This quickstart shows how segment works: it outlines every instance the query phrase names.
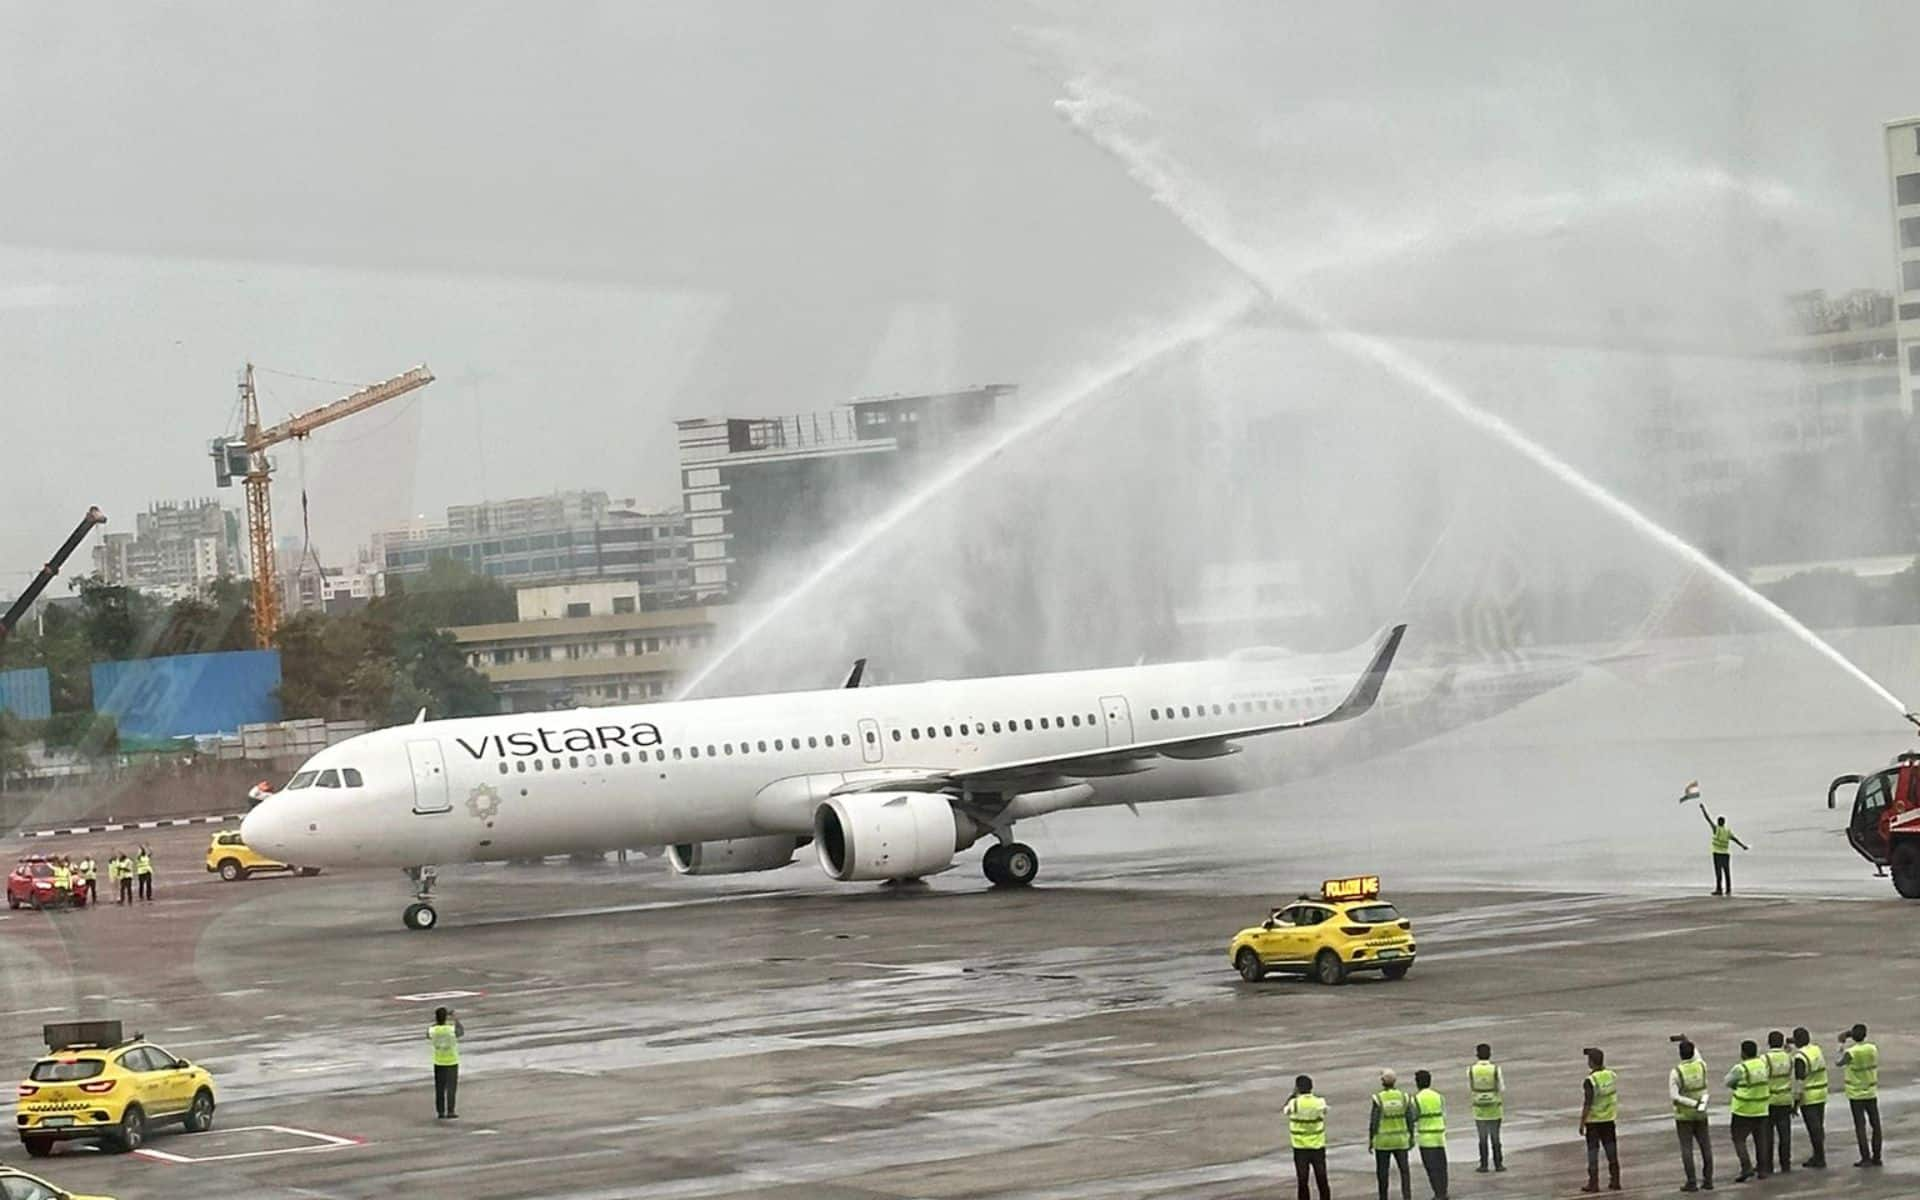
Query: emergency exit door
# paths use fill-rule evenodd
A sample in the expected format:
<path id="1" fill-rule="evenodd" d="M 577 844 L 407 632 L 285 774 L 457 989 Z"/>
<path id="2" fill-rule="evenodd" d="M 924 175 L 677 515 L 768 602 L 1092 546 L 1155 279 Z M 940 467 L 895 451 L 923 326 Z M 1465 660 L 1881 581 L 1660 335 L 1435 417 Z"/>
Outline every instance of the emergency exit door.
<path id="1" fill-rule="evenodd" d="M 1110 696 L 1101 698 L 1108 746 L 1130 745 L 1134 740 L 1133 724 L 1127 699 L 1120 696 Z"/>
<path id="2" fill-rule="evenodd" d="M 446 813 L 451 807 L 448 783 L 440 744 L 435 740 L 417 740 L 406 743 L 413 774 L 415 803 L 413 811 L 418 814 Z"/>
<path id="3" fill-rule="evenodd" d="M 860 719 L 858 724 L 863 760 L 868 763 L 878 763 L 882 761 L 882 748 L 880 728 L 876 720 L 870 719 Z"/>

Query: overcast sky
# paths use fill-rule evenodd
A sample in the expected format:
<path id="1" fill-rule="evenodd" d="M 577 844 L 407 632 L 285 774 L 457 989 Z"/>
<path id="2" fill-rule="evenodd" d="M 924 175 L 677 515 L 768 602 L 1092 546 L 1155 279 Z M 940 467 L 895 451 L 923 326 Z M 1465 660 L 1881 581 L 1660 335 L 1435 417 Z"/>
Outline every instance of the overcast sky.
<path id="1" fill-rule="evenodd" d="M 1724 280 L 1672 276 L 1635 261 L 1619 286 L 1717 295 L 1742 288 L 1885 286 L 1890 267 L 1878 125 L 1920 107 L 1910 49 L 1920 42 L 1920 6 L 1705 4 L 1621 7 L 1516 5 L 1155 6 L 902 3 L 31 5 L 0 0 L 0 506 L 0 594 L 14 590 L 92 502 L 124 530 L 147 501 L 211 493 L 206 441 L 227 429 L 242 361 L 343 383 L 261 376 L 270 417 L 426 361 L 441 382 L 279 456 L 279 529 L 296 530 L 303 479 L 322 556 L 340 562 L 379 524 L 456 503 L 584 485 L 662 505 L 674 501 L 672 417 L 815 410 L 859 393 L 1043 380 L 1231 287 L 1232 274 L 1053 108 L 1076 78 L 1119 85 L 1246 202 L 1269 233 L 1342 255 L 1369 229 L 1488 248 L 1470 264 L 1421 249 L 1418 280 L 1375 263 L 1328 286 L 1393 325 L 1491 293 L 1511 310 L 1536 308 L 1537 289 L 1580 290 L 1589 269 L 1670 210 L 1634 198 L 1645 179 L 1679 179 L 1694 230 L 1722 192 L 1736 231 L 1694 275 L 1752 256 L 1768 266 Z M 1535 226 L 1516 240 L 1474 220 L 1512 197 Z M 1568 250 L 1543 271 L 1530 247 L 1549 234 Z M 1507 269 L 1538 278 L 1512 295 L 1486 276 Z"/>

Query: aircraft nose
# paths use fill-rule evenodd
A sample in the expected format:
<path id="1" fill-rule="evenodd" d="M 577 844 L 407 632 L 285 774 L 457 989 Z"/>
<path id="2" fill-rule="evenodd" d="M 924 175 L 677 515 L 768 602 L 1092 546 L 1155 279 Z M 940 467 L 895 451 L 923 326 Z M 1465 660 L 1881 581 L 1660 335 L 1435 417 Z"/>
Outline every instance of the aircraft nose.
<path id="1" fill-rule="evenodd" d="M 288 853 L 290 822 L 287 802 L 280 798 L 271 798 L 255 808 L 242 819 L 240 832 L 243 840 L 249 848 L 271 856 Z"/>

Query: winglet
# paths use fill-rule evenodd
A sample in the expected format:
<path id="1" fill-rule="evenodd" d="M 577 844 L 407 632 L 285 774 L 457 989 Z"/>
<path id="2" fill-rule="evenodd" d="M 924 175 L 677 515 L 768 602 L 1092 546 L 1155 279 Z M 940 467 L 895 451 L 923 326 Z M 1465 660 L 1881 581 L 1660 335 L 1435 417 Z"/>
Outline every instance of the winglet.
<path id="1" fill-rule="evenodd" d="M 860 686 L 867 662 L 866 657 L 856 659 L 843 687 L 847 689 L 854 689 Z"/>
<path id="2" fill-rule="evenodd" d="M 1404 623 L 1392 627 L 1354 688 L 1338 707 L 1314 723 L 1319 724 L 1335 723 L 1358 717 L 1370 709 L 1377 699 L 1407 627 Z"/>

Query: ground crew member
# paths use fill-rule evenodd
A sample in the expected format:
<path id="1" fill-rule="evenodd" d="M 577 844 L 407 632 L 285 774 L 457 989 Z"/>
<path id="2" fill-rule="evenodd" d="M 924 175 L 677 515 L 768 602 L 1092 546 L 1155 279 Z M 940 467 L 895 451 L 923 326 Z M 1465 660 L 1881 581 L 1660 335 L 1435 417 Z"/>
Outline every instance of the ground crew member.
<path id="1" fill-rule="evenodd" d="M 1380 1074 L 1381 1091 L 1372 1097 L 1369 1125 L 1369 1148 L 1374 1152 L 1379 1200 L 1387 1200 L 1390 1166 L 1397 1161 L 1399 1171 L 1401 1200 L 1410 1200 L 1410 1174 L 1409 1151 L 1413 1144 L 1415 1129 L 1413 1106 L 1408 1096 L 1397 1088 L 1397 1075 L 1391 1069 Z"/>
<path id="2" fill-rule="evenodd" d="M 1698 809 L 1711 830 L 1711 842 L 1715 881 L 1714 895 L 1732 895 L 1730 861 L 1730 843 L 1739 845 L 1743 850 L 1750 850 L 1749 846 L 1738 838 L 1728 826 L 1724 814 L 1716 819 L 1709 814 L 1705 804 L 1701 802 Z"/>
<path id="3" fill-rule="evenodd" d="M 1768 1120 L 1770 1085 L 1768 1065 L 1753 1040 L 1741 1042 L 1741 1060 L 1727 1074 L 1724 1081 L 1731 1091 L 1731 1136 L 1742 1169 L 1735 1182 L 1744 1182 L 1755 1177 L 1755 1161 L 1759 1161 L 1758 1177 L 1767 1178 L 1770 1172 L 1766 1165 L 1772 1156 L 1770 1146 L 1763 1151 L 1762 1146 L 1771 1140 L 1771 1130 Z M 1748 1139 L 1754 1143 L 1754 1154 L 1750 1157 L 1747 1145 Z"/>
<path id="4" fill-rule="evenodd" d="M 458 1041 L 464 1034 L 464 1027 L 450 1008 L 440 1007 L 435 1011 L 435 1024 L 427 1031 L 431 1046 L 434 1072 L 436 1110 L 438 1119 L 457 1119 L 457 1084 L 460 1059 Z"/>
<path id="5" fill-rule="evenodd" d="M 1445 1138 L 1444 1098 L 1432 1088 L 1432 1078 L 1429 1070 L 1416 1070 L 1415 1081 L 1417 1090 L 1414 1096 L 1415 1136 L 1420 1156 L 1435 1200 L 1446 1200 L 1448 1193 L 1448 1167 Z"/>
<path id="6" fill-rule="evenodd" d="M 72 903 L 72 876 L 65 859 L 57 856 L 53 861 L 53 874 L 54 900 L 56 904 L 63 902 Z"/>
<path id="7" fill-rule="evenodd" d="M 97 880 L 95 863 L 91 855 L 87 854 L 82 857 L 77 868 L 79 886 L 84 890 L 87 905 L 91 907 L 97 904 Z"/>
<path id="8" fill-rule="evenodd" d="M 1489 1150 L 1491 1154 L 1492 1169 L 1497 1172 L 1504 1172 L 1501 1129 L 1504 1113 L 1504 1080 L 1499 1066 L 1492 1061 L 1490 1044 L 1482 1043 L 1476 1046 L 1477 1061 L 1470 1066 L 1468 1075 L 1478 1142 L 1478 1174 L 1489 1171 Z"/>
<path id="9" fill-rule="evenodd" d="M 1785 1048 L 1785 1035 L 1776 1029 L 1768 1034 L 1768 1049 L 1763 1056 L 1767 1061 L 1769 1073 L 1769 1139 L 1767 1167 L 1783 1174 L 1791 1170 L 1791 1137 L 1793 1110 L 1793 1072 L 1792 1057 Z"/>
<path id="10" fill-rule="evenodd" d="M 124 852 L 115 851 L 115 863 L 118 869 L 119 889 L 118 904 L 131 905 L 134 901 L 133 862 Z"/>
<path id="11" fill-rule="evenodd" d="M 1843 1069 L 1844 1088 L 1851 1110 L 1860 1156 L 1855 1167 L 1882 1166 L 1882 1131 L 1877 1099 L 1877 1083 L 1879 1064 L 1877 1047 L 1867 1040 L 1867 1026 L 1856 1023 L 1841 1042 L 1842 1048 L 1838 1061 Z M 1869 1124 L 1871 1128 L 1871 1142 L 1868 1134 Z"/>
<path id="12" fill-rule="evenodd" d="M 1670 1093 L 1685 1176 L 1682 1192 L 1698 1191 L 1703 1180 L 1706 1190 L 1713 1189 L 1713 1164 L 1708 1107 L 1708 1067 L 1696 1054 L 1696 1046 L 1684 1037 L 1678 1044 L 1679 1062 L 1670 1074 Z M 1696 1145 L 1700 1159 L 1700 1175 L 1696 1177 L 1695 1158 Z"/>
<path id="13" fill-rule="evenodd" d="M 1586 1141 L 1588 1180 L 1583 1192 L 1599 1192 L 1598 1165 L 1601 1149 L 1605 1150 L 1609 1174 L 1609 1190 L 1621 1190 L 1617 1145 L 1618 1083 L 1615 1073 L 1605 1067 L 1605 1053 L 1596 1047 L 1585 1050 L 1589 1073 L 1583 1082 L 1583 1102 L 1579 1128 Z"/>
<path id="14" fill-rule="evenodd" d="M 1794 1093 L 1795 1106 L 1802 1116 L 1812 1153 L 1802 1166 L 1814 1169 L 1824 1169 L 1826 1165 L 1824 1146 L 1824 1114 L 1828 1093 L 1827 1071 L 1822 1051 L 1812 1040 L 1806 1027 L 1797 1027 L 1793 1033 Z"/>
<path id="15" fill-rule="evenodd" d="M 1282 1108 L 1287 1120 L 1296 1176 L 1298 1200 L 1309 1200 L 1309 1173 L 1316 1179 L 1319 1200 L 1329 1200 L 1330 1195 L 1326 1167 L 1326 1101 L 1313 1093 L 1313 1081 L 1308 1075 L 1296 1076 L 1294 1091 Z"/>
<path id="16" fill-rule="evenodd" d="M 153 866 L 150 852 L 146 846 L 142 845 L 133 863 L 140 897 L 144 901 L 152 901 L 152 882 Z"/>

